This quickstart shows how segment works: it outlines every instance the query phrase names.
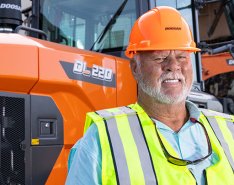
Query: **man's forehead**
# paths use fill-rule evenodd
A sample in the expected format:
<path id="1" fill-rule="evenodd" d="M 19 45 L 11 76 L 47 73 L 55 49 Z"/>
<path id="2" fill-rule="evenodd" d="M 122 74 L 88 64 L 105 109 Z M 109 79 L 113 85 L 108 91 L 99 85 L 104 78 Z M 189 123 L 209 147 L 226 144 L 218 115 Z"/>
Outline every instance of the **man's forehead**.
<path id="1" fill-rule="evenodd" d="M 152 51 L 148 51 L 148 54 L 157 55 L 168 55 L 173 52 L 176 54 L 191 53 L 189 51 L 179 50 L 156 50 Z"/>
<path id="2" fill-rule="evenodd" d="M 183 50 L 154 50 L 150 51 L 142 51 L 138 53 L 142 60 L 146 60 L 156 58 L 160 58 L 164 57 L 162 58 L 168 57 L 168 56 L 173 54 L 174 55 L 176 56 L 174 57 L 180 56 L 184 56 L 189 57 L 192 52 Z"/>

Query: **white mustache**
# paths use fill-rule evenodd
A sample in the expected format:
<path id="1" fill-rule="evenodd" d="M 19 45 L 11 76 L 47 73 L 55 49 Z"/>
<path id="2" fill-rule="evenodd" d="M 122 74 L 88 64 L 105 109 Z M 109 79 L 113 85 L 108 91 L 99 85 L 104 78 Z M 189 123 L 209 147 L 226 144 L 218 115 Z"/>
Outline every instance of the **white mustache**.
<path id="1" fill-rule="evenodd" d="M 180 73 L 168 72 L 170 73 L 163 73 L 159 79 L 160 82 L 164 82 L 162 81 L 167 80 L 169 79 L 172 80 L 173 79 L 182 81 L 180 82 L 185 82 L 185 77 Z"/>

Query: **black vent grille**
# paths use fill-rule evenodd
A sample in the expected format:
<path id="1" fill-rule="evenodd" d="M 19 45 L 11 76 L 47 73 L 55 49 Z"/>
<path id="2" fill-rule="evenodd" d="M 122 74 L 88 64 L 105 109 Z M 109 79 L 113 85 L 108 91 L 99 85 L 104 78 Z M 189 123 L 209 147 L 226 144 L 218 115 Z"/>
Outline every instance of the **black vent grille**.
<path id="1" fill-rule="evenodd" d="M 0 185 L 21 185 L 25 184 L 25 154 L 24 147 L 22 143 L 25 139 L 25 98 L 20 98 L 0 96 Z"/>

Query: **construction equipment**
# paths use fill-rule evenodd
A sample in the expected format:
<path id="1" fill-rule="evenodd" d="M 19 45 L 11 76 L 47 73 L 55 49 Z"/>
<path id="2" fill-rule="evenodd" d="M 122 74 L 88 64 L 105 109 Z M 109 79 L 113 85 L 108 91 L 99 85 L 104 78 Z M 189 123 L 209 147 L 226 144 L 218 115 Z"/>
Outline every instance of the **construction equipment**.
<path id="1" fill-rule="evenodd" d="M 67 160 L 70 149 L 77 140 L 82 136 L 86 112 L 106 108 L 120 106 L 136 102 L 136 83 L 131 74 L 129 63 L 124 54 L 128 41 L 128 37 L 133 24 L 138 16 L 157 5 L 166 5 L 178 8 L 190 24 L 196 42 L 199 42 L 198 25 L 198 13 L 195 7 L 195 1 L 171 1 L 137 0 L 102 0 L 98 1 L 92 0 L 35 0 L 29 1 L 30 6 L 22 11 L 26 18 L 22 26 L 20 10 L 21 2 L 17 0 L 0 0 L 0 51 L 1 55 L 0 66 L 0 134 L 0 185 L 44 185 L 64 184 L 67 173 Z M 204 93 L 201 69 L 201 58 L 200 53 L 192 54 L 192 60 L 194 68 L 194 84 L 193 89 L 188 98 L 200 107 L 223 111 L 221 103 L 213 96 Z"/>
<path id="2" fill-rule="evenodd" d="M 225 112 L 234 114 L 234 106 L 233 102 L 234 98 L 234 36 L 234 15 L 233 11 L 234 5 L 234 0 L 205 0 L 200 3 L 199 15 L 200 35 L 201 43 L 200 41 L 199 46 L 202 50 L 202 76 L 205 83 L 205 91 L 217 97 L 224 105 L 223 107 Z"/>

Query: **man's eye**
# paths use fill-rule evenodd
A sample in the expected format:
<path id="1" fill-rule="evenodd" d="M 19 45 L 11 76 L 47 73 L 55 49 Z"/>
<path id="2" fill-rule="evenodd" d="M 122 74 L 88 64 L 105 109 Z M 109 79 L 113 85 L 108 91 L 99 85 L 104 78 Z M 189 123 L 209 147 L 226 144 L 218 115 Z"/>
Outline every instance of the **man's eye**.
<path id="1" fill-rule="evenodd" d="M 186 56 L 180 55 L 182 56 L 178 56 L 177 59 L 178 61 L 182 62 L 187 60 L 187 56 Z"/>
<path id="2" fill-rule="evenodd" d="M 163 61 L 167 58 L 165 57 L 156 57 L 158 58 L 154 58 L 153 60 L 158 63 L 164 62 Z"/>

